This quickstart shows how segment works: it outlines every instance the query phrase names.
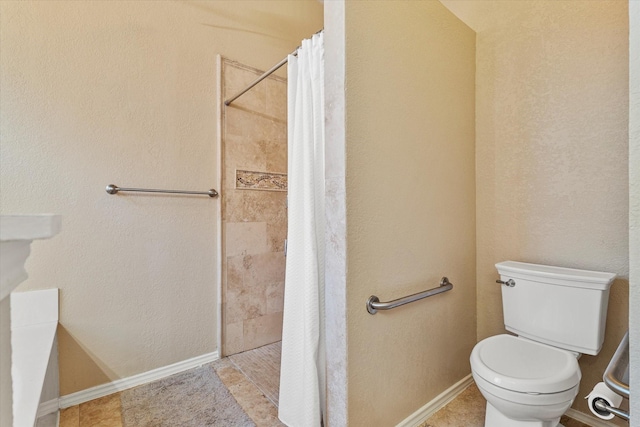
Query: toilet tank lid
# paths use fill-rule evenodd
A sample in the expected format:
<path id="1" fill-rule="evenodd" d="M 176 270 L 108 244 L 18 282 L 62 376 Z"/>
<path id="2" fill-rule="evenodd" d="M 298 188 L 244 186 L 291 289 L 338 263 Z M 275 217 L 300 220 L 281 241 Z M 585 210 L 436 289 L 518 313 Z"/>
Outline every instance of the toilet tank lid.
<path id="1" fill-rule="evenodd" d="M 500 274 L 509 275 L 515 275 L 525 279 L 528 276 L 556 280 L 575 282 L 575 286 L 580 286 L 580 282 L 586 286 L 600 285 L 604 289 L 608 289 L 613 281 L 617 277 L 615 273 L 602 272 L 561 267 L 543 265 L 512 261 L 504 261 L 494 265 Z"/>

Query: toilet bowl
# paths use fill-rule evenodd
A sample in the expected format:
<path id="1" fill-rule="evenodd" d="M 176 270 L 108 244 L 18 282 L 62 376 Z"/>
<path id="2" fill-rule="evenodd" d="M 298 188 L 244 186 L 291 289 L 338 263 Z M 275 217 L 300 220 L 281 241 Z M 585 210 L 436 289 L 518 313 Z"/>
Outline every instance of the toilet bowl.
<path id="1" fill-rule="evenodd" d="M 473 377 L 480 391 L 487 401 L 487 408 L 484 426 L 499 427 L 555 427 L 559 425 L 559 419 L 571 405 L 578 392 L 581 373 L 575 355 L 571 352 L 511 335 L 498 335 L 486 339 L 478 343 L 474 348 L 470 359 Z"/>
<path id="2" fill-rule="evenodd" d="M 496 264 L 502 285 L 502 302 L 505 329 L 517 336 L 503 334 L 487 338 L 476 344 L 470 357 L 470 361 L 473 377 L 487 404 L 485 427 L 556 427 L 565 411 L 570 408 L 578 392 L 581 374 L 577 359 L 583 353 L 597 356 L 603 344 L 610 287 L 616 274 L 509 261 Z"/>

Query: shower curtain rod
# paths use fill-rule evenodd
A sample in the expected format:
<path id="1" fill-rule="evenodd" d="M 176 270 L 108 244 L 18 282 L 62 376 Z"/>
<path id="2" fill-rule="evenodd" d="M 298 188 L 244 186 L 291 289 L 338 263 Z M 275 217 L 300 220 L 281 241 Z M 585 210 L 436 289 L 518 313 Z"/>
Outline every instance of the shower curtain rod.
<path id="1" fill-rule="evenodd" d="M 290 55 L 297 56 L 297 52 L 300 47 L 299 45 L 296 49 L 275 65 L 252 82 L 243 90 L 234 96 L 224 101 L 224 105 L 228 106 L 234 101 L 252 88 L 288 62 L 288 56 Z M 324 28 L 320 29 L 322 30 L 317 31 L 314 35 L 323 32 Z"/>
<path id="2" fill-rule="evenodd" d="M 252 82 L 243 90 L 234 96 L 224 101 L 224 105 L 228 106 L 234 101 L 248 91 L 281 67 L 288 62 L 288 55 L 275 65 Z M 297 52 L 298 48 L 290 54 L 291 55 L 297 56 Z"/>

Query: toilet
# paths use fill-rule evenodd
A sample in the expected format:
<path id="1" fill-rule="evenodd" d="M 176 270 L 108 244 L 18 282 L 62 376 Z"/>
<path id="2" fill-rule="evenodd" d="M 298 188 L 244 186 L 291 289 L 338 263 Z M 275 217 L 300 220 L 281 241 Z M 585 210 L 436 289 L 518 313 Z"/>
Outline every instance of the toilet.
<path id="1" fill-rule="evenodd" d="M 578 392 L 581 374 L 577 359 L 583 354 L 598 355 L 603 343 L 610 286 L 615 278 L 616 274 L 509 261 L 497 263 L 502 291 L 504 322 L 506 329 L 516 335 L 503 334 L 486 338 L 475 345 L 470 357 L 472 374 L 478 388 L 487 401 L 484 427 L 557 427 L 561 416 L 570 408 Z"/>

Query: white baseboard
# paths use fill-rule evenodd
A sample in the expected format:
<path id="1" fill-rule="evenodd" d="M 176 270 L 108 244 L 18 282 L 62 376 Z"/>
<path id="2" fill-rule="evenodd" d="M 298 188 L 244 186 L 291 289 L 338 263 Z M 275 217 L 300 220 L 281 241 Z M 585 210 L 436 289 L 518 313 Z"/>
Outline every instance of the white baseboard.
<path id="1" fill-rule="evenodd" d="M 58 402 L 61 409 L 73 406 L 128 389 L 162 379 L 169 376 L 210 363 L 220 358 L 218 351 L 216 351 L 170 365 L 152 370 L 126 378 L 116 380 L 110 383 L 104 384 L 74 393 L 60 397 Z"/>
<path id="2" fill-rule="evenodd" d="M 574 409 L 570 408 L 565 414 L 567 416 L 585 424 L 591 427 L 611 427 L 614 425 L 607 421 L 585 414 Z"/>
<path id="3" fill-rule="evenodd" d="M 36 418 L 42 417 L 58 411 L 59 407 L 59 399 L 51 399 L 51 400 L 40 403 L 37 411 Z"/>
<path id="4" fill-rule="evenodd" d="M 440 409 L 450 402 L 469 386 L 473 382 L 471 373 L 433 399 L 397 425 L 396 427 L 416 427 L 425 421 Z"/>

